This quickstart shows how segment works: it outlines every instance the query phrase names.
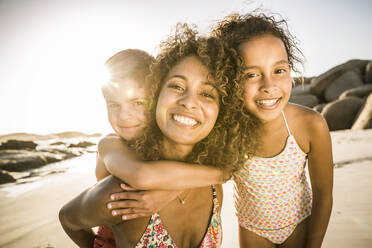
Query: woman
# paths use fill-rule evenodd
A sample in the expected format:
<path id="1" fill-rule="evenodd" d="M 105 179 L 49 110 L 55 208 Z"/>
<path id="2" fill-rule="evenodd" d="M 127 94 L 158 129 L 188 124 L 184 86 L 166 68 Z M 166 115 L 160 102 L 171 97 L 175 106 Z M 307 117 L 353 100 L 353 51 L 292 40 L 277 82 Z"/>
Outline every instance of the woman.
<path id="1" fill-rule="evenodd" d="M 232 170 L 237 163 L 244 160 L 241 150 L 243 140 L 239 129 L 239 125 L 233 117 L 240 109 L 232 103 L 234 98 L 234 84 L 229 84 L 228 77 L 222 72 L 229 71 L 229 64 L 223 46 L 218 39 L 212 38 L 208 39 L 197 38 L 195 33 L 186 28 L 183 32 L 177 33 L 175 37 L 165 42 L 153 68 L 154 90 L 154 103 L 150 109 L 153 119 L 145 133 L 132 147 L 136 152 L 136 157 L 145 160 L 171 160 L 202 164 L 214 164 L 223 169 Z M 92 247 L 90 227 L 101 225 L 109 226 L 113 229 L 117 247 L 143 247 L 151 244 L 155 246 L 166 245 L 170 247 L 219 247 L 221 243 L 220 205 L 222 201 L 222 185 L 200 187 L 186 190 L 174 200 L 149 218 L 140 218 L 122 223 L 120 217 L 112 217 L 106 206 L 109 193 L 120 191 L 119 185 L 120 181 L 110 176 L 74 199 L 63 208 L 60 213 L 60 218 L 62 225 L 69 236 L 81 247 Z M 105 152 L 104 142 L 99 145 L 103 156 L 110 148 L 107 144 Z M 225 114 L 230 113 L 230 118 Z"/>

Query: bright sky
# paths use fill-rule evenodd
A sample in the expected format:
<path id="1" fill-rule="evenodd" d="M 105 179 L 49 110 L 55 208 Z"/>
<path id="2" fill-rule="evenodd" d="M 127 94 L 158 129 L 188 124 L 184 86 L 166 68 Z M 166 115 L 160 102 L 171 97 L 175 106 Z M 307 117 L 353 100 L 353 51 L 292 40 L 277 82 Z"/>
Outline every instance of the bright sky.
<path id="1" fill-rule="evenodd" d="M 165 39 L 177 22 L 185 22 L 197 24 L 202 32 L 207 31 L 209 26 L 232 12 L 246 13 L 260 6 L 280 14 L 287 19 L 292 32 L 301 42 L 300 46 L 307 60 L 305 67 L 305 76 L 317 75 L 333 67 L 350 59 L 372 59 L 372 37 L 371 32 L 372 14 L 372 2 L 368 0 L 327 0 L 296 0 L 271 0 L 252 1 L 246 0 L 202 0 L 175 1 L 165 0 L 138 0 L 134 1 L 124 0 L 84 0 L 0 0 L 0 134 L 16 132 L 27 132 L 43 134 L 65 131 L 82 131 L 88 133 L 109 131 L 104 103 L 100 90 L 102 64 L 106 59 L 118 51 L 129 48 L 139 48 L 155 55 L 158 44 Z"/>

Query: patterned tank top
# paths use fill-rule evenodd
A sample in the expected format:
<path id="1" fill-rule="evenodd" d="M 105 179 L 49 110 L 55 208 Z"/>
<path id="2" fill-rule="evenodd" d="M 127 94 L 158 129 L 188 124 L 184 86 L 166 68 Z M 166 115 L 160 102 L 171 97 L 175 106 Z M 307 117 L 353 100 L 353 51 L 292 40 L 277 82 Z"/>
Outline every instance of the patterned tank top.
<path id="1" fill-rule="evenodd" d="M 136 248 L 149 247 L 157 247 L 176 248 L 178 247 L 170 235 L 165 228 L 161 220 L 159 215 L 156 213 L 153 214 L 145 231 L 142 237 L 136 246 Z M 221 246 L 222 240 L 222 229 L 220 213 L 219 208 L 220 208 L 215 188 L 212 184 L 213 200 L 213 211 L 209 226 L 202 242 L 199 248 L 216 248 Z"/>
<path id="2" fill-rule="evenodd" d="M 307 181 L 305 168 L 308 155 L 303 152 L 290 132 L 284 113 L 281 112 L 288 132 L 288 135 L 285 147 L 281 153 L 271 158 L 252 157 L 247 160 L 243 168 L 234 175 L 235 187 L 235 200 L 238 220 L 240 225 L 244 227 L 251 226 L 262 229 L 277 229 L 285 227 L 291 224 L 296 224 L 310 215 L 312 204 L 312 192 Z"/>

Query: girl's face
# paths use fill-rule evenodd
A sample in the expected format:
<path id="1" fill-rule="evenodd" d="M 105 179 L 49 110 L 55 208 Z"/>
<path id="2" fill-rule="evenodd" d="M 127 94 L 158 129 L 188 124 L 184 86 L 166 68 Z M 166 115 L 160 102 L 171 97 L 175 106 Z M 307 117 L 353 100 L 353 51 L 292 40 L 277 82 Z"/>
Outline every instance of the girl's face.
<path id="1" fill-rule="evenodd" d="M 219 111 L 219 94 L 215 87 L 214 82 L 208 81 L 208 69 L 194 56 L 190 56 L 183 59 L 170 70 L 161 89 L 156 109 L 156 121 L 165 138 L 165 142 L 177 145 L 184 145 L 192 149 L 193 145 L 205 138 L 211 131 L 215 124 Z"/>
<path id="2" fill-rule="evenodd" d="M 244 42 L 238 47 L 239 51 L 245 62 L 244 79 L 244 96 L 245 104 L 248 110 L 264 123 L 275 120 L 279 116 L 286 105 L 290 96 L 292 85 L 291 71 L 288 62 L 288 58 L 284 44 L 280 39 L 272 35 L 265 34 L 254 38 L 248 41 Z"/>
<path id="3" fill-rule="evenodd" d="M 147 93 L 145 89 L 139 87 L 139 83 L 132 79 L 126 79 L 118 82 L 109 82 L 107 86 L 103 90 L 106 102 L 109 121 L 116 134 L 117 134 L 126 140 L 131 140 L 138 137 L 142 133 L 143 129 L 147 124 L 148 118 L 148 110 L 146 106 L 146 100 Z"/>

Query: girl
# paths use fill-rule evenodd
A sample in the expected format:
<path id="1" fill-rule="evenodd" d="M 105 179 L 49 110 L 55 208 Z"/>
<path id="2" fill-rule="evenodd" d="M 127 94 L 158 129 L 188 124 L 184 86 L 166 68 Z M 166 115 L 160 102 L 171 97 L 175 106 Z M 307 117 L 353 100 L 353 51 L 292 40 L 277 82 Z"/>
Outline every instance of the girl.
<path id="1" fill-rule="evenodd" d="M 240 147 L 242 139 L 236 121 L 225 117 L 226 112 L 235 113 L 228 101 L 232 96 L 230 86 L 225 76 L 219 74 L 217 68 L 223 70 L 224 63 L 223 48 L 217 39 L 196 39 L 193 32 L 186 30 L 183 37 L 179 35 L 167 42 L 153 69 L 156 86 L 154 99 L 158 99 L 152 108 L 156 115 L 150 122 L 149 127 L 145 132 L 142 138 L 138 139 L 132 147 L 136 150 L 136 156 L 125 146 L 121 140 L 113 136 L 105 138 L 99 145 L 99 155 L 106 166 L 111 163 L 116 164 L 123 161 L 123 157 L 133 161 L 133 157 L 148 160 L 168 159 L 207 164 L 215 164 L 225 168 L 242 160 L 241 152 L 235 147 Z M 109 212 L 102 208 L 103 204 L 107 200 L 102 197 L 117 188 L 118 181 L 112 177 L 108 177 L 94 187 L 84 192 L 65 206 L 60 213 L 60 219 L 64 228 L 69 235 L 75 237 L 74 241 L 79 242 L 79 235 L 84 236 L 85 229 L 98 224 L 112 226 L 118 247 L 131 246 L 142 247 L 148 245 L 174 247 L 178 244 L 183 247 L 219 247 L 221 240 L 220 219 L 219 215 L 222 198 L 222 190 L 220 185 L 195 188 L 182 193 L 177 199 L 149 218 L 142 218 L 115 225 L 119 220 L 108 216 Z M 172 166 L 183 168 L 183 163 L 172 162 Z M 112 150 L 122 156 L 120 160 L 111 154 Z M 154 162 L 151 166 L 156 168 L 161 167 L 159 163 Z M 80 246 L 88 247 L 92 244 L 81 242 Z M 132 180 L 131 175 L 124 177 L 124 180 Z"/>
<path id="2" fill-rule="evenodd" d="M 298 51 L 296 44 L 286 28 L 285 20 L 276 21 L 274 17 L 261 14 L 252 14 L 243 16 L 231 15 L 220 22 L 214 30 L 213 35 L 226 41 L 230 47 L 236 50 L 241 58 L 241 69 L 238 73 L 237 78 L 244 87 L 244 96 L 246 109 L 260 120 L 259 141 L 260 145 L 254 156 L 249 157 L 244 166 L 234 177 L 237 192 L 236 207 L 240 228 L 240 243 L 242 247 L 320 247 L 327 228 L 332 207 L 333 167 L 331 143 L 328 127 L 324 119 L 313 110 L 297 105 L 288 103 L 292 86 L 291 70 L 297 71 L 293 64 L 302 61 L 295 55 Z M 308 184 L 305 171 L 306 163 L 308 167 L 311 184 L 311 189 Z"/>

